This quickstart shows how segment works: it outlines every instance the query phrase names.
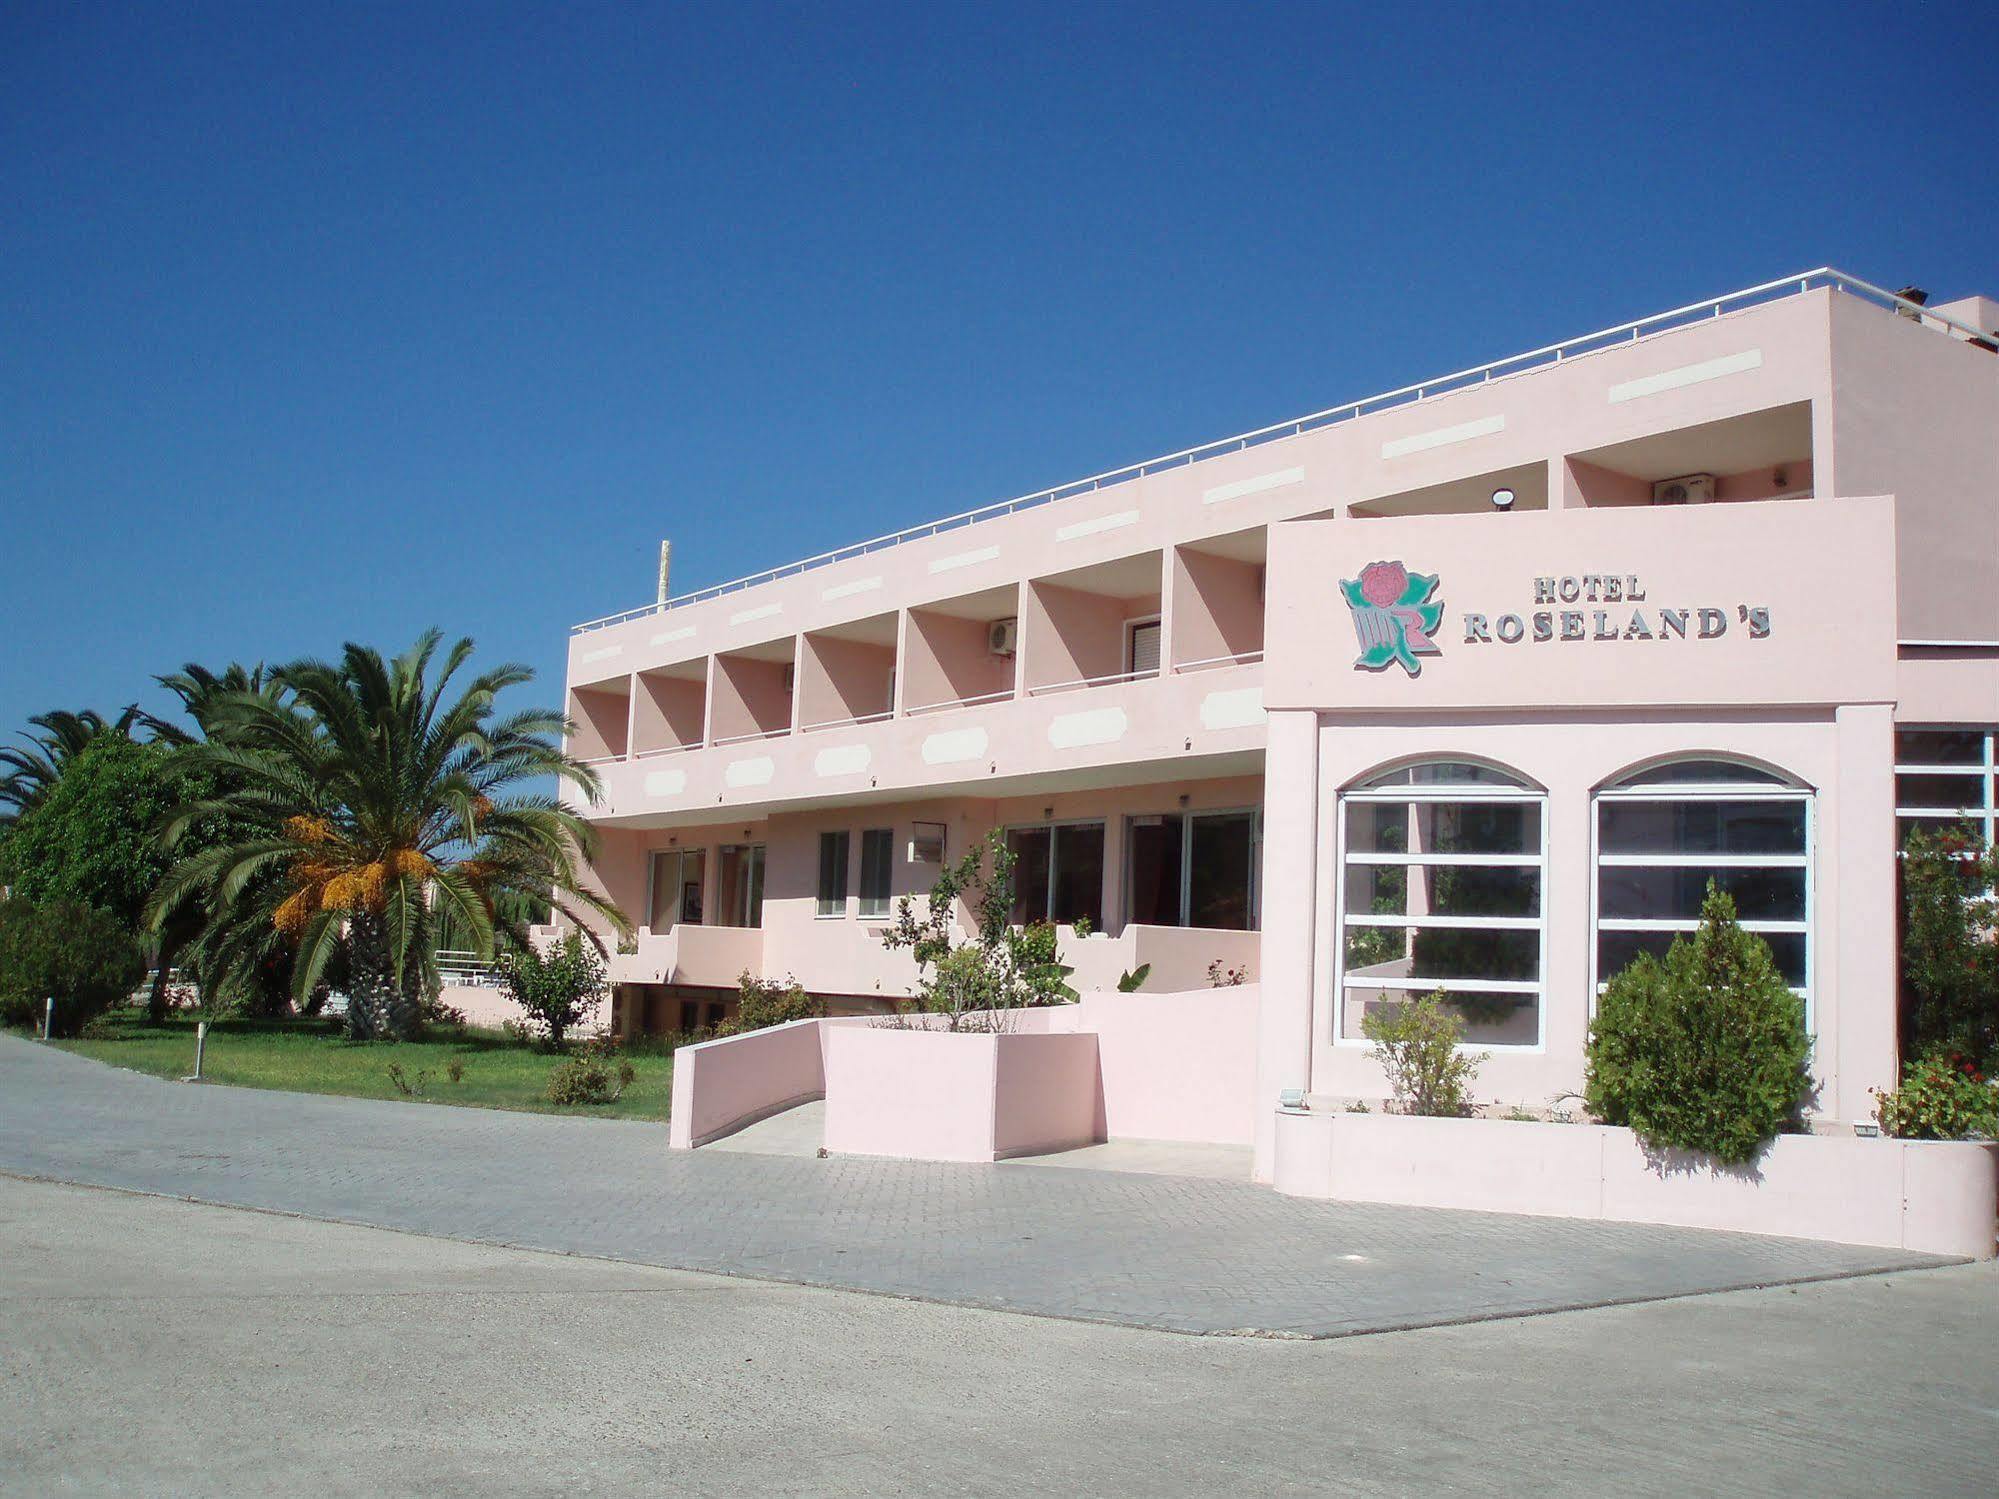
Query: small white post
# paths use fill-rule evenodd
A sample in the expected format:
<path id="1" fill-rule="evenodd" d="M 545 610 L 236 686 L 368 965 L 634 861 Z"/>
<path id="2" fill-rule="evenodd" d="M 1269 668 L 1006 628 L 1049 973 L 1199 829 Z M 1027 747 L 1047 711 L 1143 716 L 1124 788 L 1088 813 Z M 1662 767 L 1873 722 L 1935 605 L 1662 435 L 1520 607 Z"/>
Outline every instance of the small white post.
<path id="1" fill-rule="evenodd" d="M 203 1063 L 205 1047 L 206 1021 L 200 1021 L 197 1025 L 195 1062 L 193 1076 L 193 1080 L 198 1081 L 202 1079 Z"/>
<path id="2" fill-rule="evenodd" d="M 54 1000 L 52 996 L 45 998 L 45 1011 L 42 1038 L 45 1042 L 51 1038 L 53 1009 Z"/>

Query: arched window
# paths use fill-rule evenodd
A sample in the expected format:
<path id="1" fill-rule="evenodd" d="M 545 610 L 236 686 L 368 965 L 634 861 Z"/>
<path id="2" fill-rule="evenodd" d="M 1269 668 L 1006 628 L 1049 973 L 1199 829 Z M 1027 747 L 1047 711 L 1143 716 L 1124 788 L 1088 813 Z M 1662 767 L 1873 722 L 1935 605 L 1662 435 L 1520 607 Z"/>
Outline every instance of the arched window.
<path id="1" fill-rule="evenodd" d="M 1531 1047 L 1540 1044 L 1545 950 L 1545 794 L 1508 770 L 1466 761 L 1431 761 L 1400 767 L 1357 783 L 1342 794 L 1339 805 L 1339 904 L 1338 1041 L 1362 1042 L 1364 1017 L 1440 990 L 1464 1024 L 1465 1044 Z"/>
<path id="2" fill-rule="evenodd" d="M 1734 899 L 1740 925 L 1764 938 L 1787 982 L 1810 1003 L 1812 792 L 1772 770 L 1730 760 L 1707 758 L 1672 761 L 1639 769 L 1599 789 L 1595 807 L 1594 980 L 1597 990 L 1643 951 L 1662 956 L 1676 936 L 1696 931 L 1707 884 L 1711 879 Z"/>

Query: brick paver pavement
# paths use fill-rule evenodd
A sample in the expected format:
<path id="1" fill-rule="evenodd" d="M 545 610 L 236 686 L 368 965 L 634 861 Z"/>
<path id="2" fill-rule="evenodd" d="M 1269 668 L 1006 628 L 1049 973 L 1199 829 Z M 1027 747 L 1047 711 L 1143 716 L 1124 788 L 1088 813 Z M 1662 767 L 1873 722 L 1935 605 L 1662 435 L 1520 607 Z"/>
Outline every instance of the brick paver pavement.
<path id="1" fill-rule="evenodd" d="M 1500 1317 L 1943 1263 L 1902 1252 L 1688 1230 L 1301 1201 L 1244 1183 L 1070 1169 L 962 1166 L 855 1158 L 805 1159 L 722 1152 L 669 1153 L 664 1126 L 168 1083 L 0 1036 L 0 1171 L 477 1241 L 1055 1316 L 1196 1333 L 1253 1331 L 1318 1337 Z"/>

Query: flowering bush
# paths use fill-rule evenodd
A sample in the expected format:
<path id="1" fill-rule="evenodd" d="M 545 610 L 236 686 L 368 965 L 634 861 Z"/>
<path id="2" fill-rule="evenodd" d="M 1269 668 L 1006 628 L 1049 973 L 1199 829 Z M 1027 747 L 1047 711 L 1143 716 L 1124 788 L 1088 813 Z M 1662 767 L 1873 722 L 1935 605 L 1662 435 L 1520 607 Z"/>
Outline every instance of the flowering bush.
<path id="1" fill-rule="evenodd" d="M 1892 1092 L 1876 1089 L 1877 1117 L 1885 1134 L 1904 1139 L 1956 1140 L 1970 1138 L 1999 1138 L 1999 1086 L 1962 1054 L 1938 1051 L 1905 1065 L 1901 1086 Z"/>

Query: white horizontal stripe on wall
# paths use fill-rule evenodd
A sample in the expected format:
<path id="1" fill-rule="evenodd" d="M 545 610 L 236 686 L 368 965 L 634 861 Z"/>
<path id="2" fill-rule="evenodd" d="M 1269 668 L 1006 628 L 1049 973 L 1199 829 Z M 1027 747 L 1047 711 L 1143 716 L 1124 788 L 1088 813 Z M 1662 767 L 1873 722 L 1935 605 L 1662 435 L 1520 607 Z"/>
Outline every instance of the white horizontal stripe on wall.
<path id="1" fill-rule="evenodd" d="M 1682 366 L 1656 374 L 1612 385 L 1608 389 L 1608 402 L 1619 403 L 1759 368 L 1764 361 L 1760 348 L 1753 348 L 1740 353 Z"/>
<path id="2" fill-rule="evenodd" d="M 774 762 L 771 757 L 765 756 L 731 762 L 725 769 L 725 784 L 731 788 L 752 787 L 770 784 L 774 776 Z"/>
<path id="3" fill-rule="evenodd" d="M 879 575 L 857 580 L 821 590 L 822 601 L 832 601 L 878 590 L 883 586 L 884 578 Z"/>
<path id="4" fill-rule="evenodd" d="M 738 625 L 775 616 L 780 613 L 783 607 L 781 603 L 774 603 L 733 613 L 729 618 L 730 625 Z"/>
<path id="5" fill-rule="evenodd" d="M 1085 521 L 1078 522 L 1058 528 L 1056 538 L 1058 542 L 1071 540 L 1121 529 L 1134 525 L 1140 516 L 1138 510 L 1127 510 Z"/>
<path id="6" fill-rule="evenodd" d="M 616 657 L 622 653 L 623 646 L 611 646 L 584 652 L 579 659 L 580 663 L 586 664 Z"/>
<path id="7" fill-rule="evenodd" d="M 867 744 L 853 744 L 825 749 L 816 754 L 814 764 L 815 774 L 820 777 L 830 777 L 862 773 L 867 770 L 871 762 L 871 750 Z"/>
<path id="8" fill-rule="evenodd" d="M 934 560 L 928 566 L 929 573 L 935 575 L 997 559 L 999 552 L 997 545 L 954 554 Z"/>
<path id="9" fill-rule="evenodd" d="M 1213 730 L 1260 725 L 1265 719 L 1262 687 L 1249 688 L 1212 692 L 1203 697 L 1199 711 L 1200 720 L 1204 729 Z"/>
<path id="10" fill-rule="evenodd" d="M 974 760 L 984 757 L 988 746 L 988 735 L 984 728 L 969 728 L 933 734 L 925 738 L 922 745 L 922 758 L 927 765 L 948 764 Z"/>
<path id="11" fill-rule="evenodd" d="M 1384 442 L 1381 447 L 1381 458 L 1388 459 L 1462 442 L 1504 431 L 1507 419 L 1501 414 Z"/>
<path id="12" fill-rule="evenodd" d="M 658 633 L 650 637 L 650 644 L 656 646 L 667 645 L 694 637 L 697 631 L 695 626 L 685 626 L 679 628 Z"/>
<path id="13" fill-rule="evenodd" d="M 683 768 L 647 773 L 643 784 L 646 795 L 653 797 L 675 796 L 685 791 L 688 776 Z"/>
<path id="14" fill-rule="evenodd" d="M 1254 494 L 1301 483 L 1306 475 L 1303 467 L 1292 467 L 1259 476 L 1214 487 L 1204 491 L 1203 504 L 1217 504 Z"/>
<path id="15" fill-rule="evenodd" d="M 1127 715 L 1122 707 L 1064 714 L 1050 721 L 1047 732 L 1049 743 L 1056 748 L 1070 748 L 1115 743 L 1124 737 L 1128 729 Z"/>

